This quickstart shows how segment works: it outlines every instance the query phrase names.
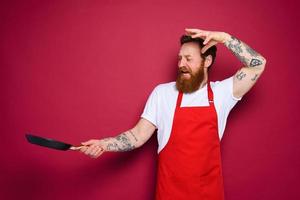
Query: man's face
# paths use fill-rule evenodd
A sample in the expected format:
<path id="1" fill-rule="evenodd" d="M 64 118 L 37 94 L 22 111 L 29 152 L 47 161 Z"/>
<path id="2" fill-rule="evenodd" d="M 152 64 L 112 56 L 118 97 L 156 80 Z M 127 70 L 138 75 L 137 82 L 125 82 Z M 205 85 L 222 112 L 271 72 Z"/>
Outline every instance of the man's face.
<path id="1" fill-rule="evenodd" d="M 204 65 L 203 67 L 204 59 L 199 55 L 201 54 L 200 49 L 197 43 L 189 42 L 184 44 L 183 44 L 180 49 L 178 56 L 178 74 L 176 82 L 176 86 L 179 91 L 186 93 L 190 93 L 196 91 L 199 87 L 203 80 L 204 76 Z"/>

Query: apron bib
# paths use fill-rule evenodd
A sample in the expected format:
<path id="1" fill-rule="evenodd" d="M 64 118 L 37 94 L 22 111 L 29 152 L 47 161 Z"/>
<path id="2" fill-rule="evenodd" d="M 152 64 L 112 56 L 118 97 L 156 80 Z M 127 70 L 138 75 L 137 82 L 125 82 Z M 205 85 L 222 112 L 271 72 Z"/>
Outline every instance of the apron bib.
<path id="1" fill-rule="evenodd" d="M 167 144 L 158 155 L 158 166 L 156 192 L 156 200 L 224 200 L 224 194 L 223 181 L 221 165 L 220 143 L 218 135 L 218 126 L 217 115 L 213 101 L 213 93 L 208 81 L 207 88 L 208 92 L 209 106 L 193 107 L 180 107 L 182 99 L 183 93 L 179 92 L 176 105 L 170 137 Z"/>

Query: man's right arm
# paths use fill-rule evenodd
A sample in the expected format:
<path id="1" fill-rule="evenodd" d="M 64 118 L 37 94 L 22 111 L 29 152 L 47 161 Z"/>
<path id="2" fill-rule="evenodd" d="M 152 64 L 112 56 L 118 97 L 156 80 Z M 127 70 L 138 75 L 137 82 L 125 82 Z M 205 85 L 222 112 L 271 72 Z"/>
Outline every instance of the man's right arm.
<path id="1" fill-rule="evenodd" d="M 86 142 L 83 142 L 82 145 L 85 145 L 79 150 L 92 158 L 96 158 L 100 156 L 103 152 L 121 152 L 130 151 L 134 149 L 138 148 L 144 144 L 153 134 L 156 128 L 152 123 L 147 120 L 143 118 L 141 118 L 135 126 L 135 127 L 118 135 L 114 137 L 110 137 L 98 140 L 93 139 Z"/>

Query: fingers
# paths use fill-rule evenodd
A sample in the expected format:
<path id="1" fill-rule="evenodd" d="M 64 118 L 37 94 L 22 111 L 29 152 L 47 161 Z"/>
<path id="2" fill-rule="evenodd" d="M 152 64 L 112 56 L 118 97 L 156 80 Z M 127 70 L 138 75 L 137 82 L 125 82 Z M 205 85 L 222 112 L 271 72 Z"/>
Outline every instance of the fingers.
<path id="1" fill-rule="evenodd" d="M 105 151 L 101 148 L 100 148 L 94 153 L 93 158 L 97 158 Z"/>
<path id="2" fill-rule="evenodd" d="M 201 50 L 201 52 L 202 54 L 206 52 L 208 49 L 218 43 L 216 42 L 211 40 L 211 41 L 206 44 Z"/>
<path id="3" fill-rule="evenodd" d="M 204 39 L 208 36 L 207 35 L 206 33 L 200 33 L 196 34 L 190 36 L 193 38 L 200 38 Z"/>
<path id="4" fill-rule="evenodd" d="M 211 34 L 207 34 L 207 35 L 203 43 L 205 45 L 212 39 L 212 35 Z"/>
<path id="5" fill-rule="evenodd" d="M 184 30 L 188 33 L 194 33 L 203 32 L 204 30 L 199 29 L 187 28 Z"/>
<path id="6" fill-rule="evenodd" d="M 85 153 L 88 148 L 88 146 L 84 146 L 79 149 L 79 150 L 81 153 Z"/>
<path id="7" fill-rule="evenodd" d="M 186 28 L 185 31 L 186 31 L 186 35 L 188 35 L 192 37 L 192 38 L 196 38 L 199 37 L 203 39 L 204 39 L 208 36 L 209 32 L 210 31 L 206 31 L 198 29 L 192 29 Z"/>
<path id="8" fill-rule="evenodd" d="M 100 149 L 101 149 L 101 147 L 97 145 L 93 145 L 91 146 L 87 149 L 85 153 L 88 155 L 94 155 L 97 150 Z"/>
<path id="9" fill-rule="evenodd" d="M 93 158 L 97 158 L 98 157 L 104 152 L 103 148 L 102 148 L 98 146 L 96 147 L 90 152 L 89 156 Z"/>
<path id="10" fill-rule="evenodd" d="M 218 43 L 213 40 L 213 35 L 210 31 L 206 31 L 198 29 L 185 29 L 186 33 L 192 37 L 192 38 L 196 38 L 198 37 L 204 39 L 204 43 L 203 41 L 204 46 L 201 50 L 201 53 L 205 53 L 209 48 Z"/>
<path id="11" fill-rule="evenodd" d="M 94 141 L 92 142 L 93 144 L 89 146 L 85 146 L 81 147 L 80 152 L 81 152 L 88 156 L 92 158 L 96 158 L 100 156 L 104 151 L 104 148 L 96 142 Z M 89 142 L 87 143 L 85 141 L 85 144 L 90 144 Z"/>
<path id="12" fill-rule="evenodd" d="M 98 143 L 98 140 L 92 139 L 85 142 L 83 142 L 80 144 L 87 146 L 95 144 L 97 141 Z"/>

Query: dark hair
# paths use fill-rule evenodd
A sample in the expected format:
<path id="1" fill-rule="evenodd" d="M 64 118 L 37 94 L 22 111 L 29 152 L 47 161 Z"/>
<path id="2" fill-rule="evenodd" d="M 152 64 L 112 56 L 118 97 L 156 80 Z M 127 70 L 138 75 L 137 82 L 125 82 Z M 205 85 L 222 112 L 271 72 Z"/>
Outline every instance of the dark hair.
<path id="1" fill-rule="evenodd" d="M 199 45 L 200 49 L 200 50 L 204 47 L 203 42 L 205 41 L 201 38 L 193 38 L 190 36 L 186 35 L 182 35 L 180 39 L 180 42 L 182 46 L 184 43 L 193 42 L 197 43 Z M 212 66 L 214 62 L 216 56 L 217 48 L 215 45 L 211 47 L 203 54 L 201 52 L 200 56 L 204 59 L 209 55 L 213 56 L 212 57 L 212 62 L 210 66 Z M 210 69 L 209 67 L 208 69 Z"/>

